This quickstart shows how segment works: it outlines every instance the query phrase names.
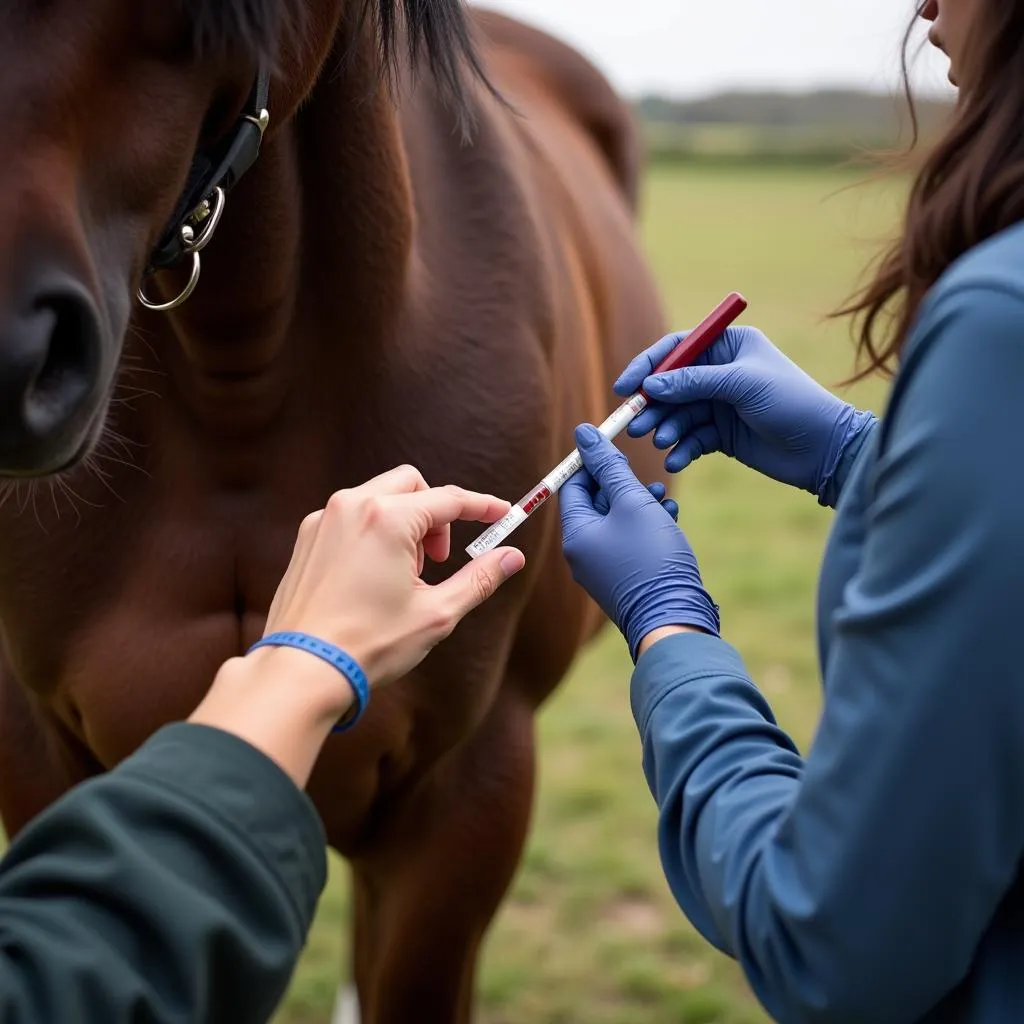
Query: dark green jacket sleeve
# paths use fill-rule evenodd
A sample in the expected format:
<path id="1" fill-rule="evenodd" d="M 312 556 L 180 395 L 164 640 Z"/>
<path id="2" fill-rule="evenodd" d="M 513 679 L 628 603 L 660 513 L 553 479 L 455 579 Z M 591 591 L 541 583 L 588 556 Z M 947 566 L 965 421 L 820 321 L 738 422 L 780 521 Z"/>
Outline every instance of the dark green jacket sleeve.
<path id="1" fill-rule="evenodd" d="M 271 1016 L 285 991 L 305 940 L 326 875 L 326 849 L 321 823 L 306 795 L 268 758 L 231 734 L 198 725 L 176 724 L 163 729 L 118 768 L 75 789 L 32 822 L 14 841 L 0 865 L 0 1018 L 8 1024 L 118 1022 L 264 1022 Z"/>

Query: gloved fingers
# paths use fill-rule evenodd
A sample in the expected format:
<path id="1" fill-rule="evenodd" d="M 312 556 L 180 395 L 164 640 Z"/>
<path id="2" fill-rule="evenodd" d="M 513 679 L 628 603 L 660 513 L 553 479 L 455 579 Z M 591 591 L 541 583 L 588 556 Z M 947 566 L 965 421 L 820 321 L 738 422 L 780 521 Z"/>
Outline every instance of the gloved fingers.
<path id="1" fill-rule="evenodd" d="M 657 481 L 648 485 L 647 489 L 656 501 L 664 505 L 667 489 L 663 483 Z M 599 490 L 593 500 L 593 506 L 596 511 L 604 516 L 611 509 L 608 500 L 604 492 Z"/>
<path id="2" fill-rule="evenodd" d="M 657 365 L 676 347 L 690 335 L 690 330 L 670 333 L 664 336 L 631 361 L 613 385 L 613 392 L 622 397 L 628 397 L 641 389 L 647 376 L 653 373 Z M 724 365 L 734 361 L 744 343 L 751 340 L 751 336 L 761 334 L 752 328 L 731 326 L 713 344 L 694 360 L 695 365 L 715 364 Z"/>
<path id="3" fill-rule="evenodd" d="M 649 376 L 643 383 L 646 392 L 660 404 L 678 405 L 696 402 L 714 400 L 729 401 L 742 383 L 742 376 L 733 365 L 694 365 L 666 373 Z"/>
<path id="4" fill-rule="evenodd" d="M 647 378 L 645 384 L 653 399 L 646 409 L 628 425 L 627 435 L 638 438 L 655 429 L 655 444 L 659 447 L 669 447 L 675 440 L 660 445 L 657 432 L 669 418 L 677 413 L 680 405 L 699 408 L 699 418 L 691 421 L 693 428 L 706 422 L 711 418 L 709 399 L 716 398 L 728 403 L 743 382 L 731 366 L 696 365 Z M 652 396 L 658 391 L 657 401 Z"/>
<path id="5" fill-rule="evenodd" d="M 631 361 L 613 385 L 613 392 L 622 397 L 628 397 L 639 390 L 644 380 L 654 369 L 690 332 L 686 331 L 669 334 L 660 339 Z"/>
<path id="6" fill-rule="evenodd" d="M 704 426 L 713 422 L 712 406 L 704 402 L 671 411 L 656 429 L 653 439 L 654 447 L 667 450 L 677 444 L 682 437 L 692 432 L 699 427 Z"/>
<path id="7" fill-rule="evenodd" d="M 668 513 L 672 519 L 677 521 L 679 512 L 678 504 L 672 499 L 667 497 L 667 488 L 665 484 L 660 481 L 655 481 L 648 485 L 647 489 L 654 498 Z M 600 501 L 604 501 L 603 494 L 599 493 L 598 497 L 595 502 Z"/>
<path id="8" fill-rule="evenodd" d="M 584 466 L 605 494 L 610 505 L 623 495 L 643 487 L 631 469 L 625 456 L 592 425 L 582 424 L 576 428 L 575 437 Z"/>
<path id="9" fill-rule="evenodd" d="M 704 455 L 721 450 L 721 439 L 718 428 L 713 424 L 700 427 L 681 439 L 677 445 L 668 455 L 665 460 L 665 467 L 668 472 L 678 473 Z"/>
<path id="10" fill-rule="evenodd" d="M 677 503 L 674 499 L 667 497 L 667 486 L 659 481 L 649 485 L 647 489 L 655 499 L 666 511 L 674 521 L 678 521 L 679 507 Z"/>
<path id="11" fill-rule="evenodd" d="M 641 437 L 658 427 L 663 420 L 675 410 L 674 405 L 651 401 L 645 410 L 632 420 L 627 428 L 627 435 L 636 438 Z"/>

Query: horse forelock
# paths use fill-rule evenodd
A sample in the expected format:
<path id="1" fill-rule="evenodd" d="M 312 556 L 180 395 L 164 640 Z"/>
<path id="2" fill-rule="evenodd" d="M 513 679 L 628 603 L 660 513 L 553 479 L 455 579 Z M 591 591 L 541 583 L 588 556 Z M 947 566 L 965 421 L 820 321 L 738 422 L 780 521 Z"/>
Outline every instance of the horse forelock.
<path id="1" fill-rule="evenodd" d="M 370 22 L 377 39 L 382 72 L 393 83 L 403 61 L 416 68 L 424 60 L 444 96 L 457 109 L 463 129 L 472 122 L 467 96 L 467 76 L 477 78 L 493 91 L 476 53 L 465 0 L 345 0 L 361 4 L 359 23 Z M 304 0 L 177 0 L 192 22 L 196 52 L 221 53 L 241 50 L 274 67 L 283 41 L 296 41 L 306 26 Z"/>
<path id="2" fill-rule="evenodd" d="M 196 53 L 220 53 L 244 51 L 255 59 L 273 66 L 276 62 L 282 41 L 300 31 L 304 24 L 302 0 L 176 0 L 192 23 Z"/>

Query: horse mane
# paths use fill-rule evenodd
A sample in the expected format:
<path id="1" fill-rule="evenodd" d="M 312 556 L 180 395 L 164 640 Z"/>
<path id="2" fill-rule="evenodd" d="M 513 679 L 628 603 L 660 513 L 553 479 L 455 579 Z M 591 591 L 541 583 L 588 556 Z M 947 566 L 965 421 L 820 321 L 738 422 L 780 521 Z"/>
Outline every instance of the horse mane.
<path id="1" fill-rule="evenodd" d="M 407 54 L 410 65 L 416 69 L 425 51 L 429 69 L 442 94 L 458 113 L 461 127 L 465 133 L 473 119 L 467 99 L 465 73 L 466 69 L 496 97 L 496 91 L 481 66 L 471 35 L 465 0 L 363 0 L 363 19 L 368 15 L 375 19 L 382 66 L 390 80 L 394 80 L 400 54 L 400 27 L 404 24 Z"/>
<path id="2" fill-rule="evenodd" d="M 300 0 L 178 0 L 178 4 L 191 23 L 193 32 L 193 48 L 197 54 L 220 56 L 229 52 L 242 52 L 274 67 L 281 42 L 295 35 L 302 27 L 302 9 Z"/>
<path id="3" fill-rule="evenodd" d="M 403 55 L 415 69 L 425 56 L 430 71 L 446 100 L 456 109 L 463 131 L 472 120 L 466 92 L 466 70 L 495 93 L 481 66 L 472 38 L 465 0 L 347 0 L 362 4 L 357 18 L 360 29 L 369 20 L 376 33 L 383 76 L 393 85 Z M 178 0 L 193 22 L 195 51 L 207 53 L 241 49 L 273 67 L 282 42 L 301 36 L 306 22 L 302 0 Z M 403 37 L 406 53 L 402 53 Z"/>

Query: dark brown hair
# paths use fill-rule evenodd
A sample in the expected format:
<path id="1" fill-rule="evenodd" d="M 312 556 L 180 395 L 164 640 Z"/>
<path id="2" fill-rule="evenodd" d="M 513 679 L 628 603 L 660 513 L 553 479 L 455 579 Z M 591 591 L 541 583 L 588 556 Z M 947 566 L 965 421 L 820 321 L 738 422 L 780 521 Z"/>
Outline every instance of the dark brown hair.
<path id="1" fill-rule="evenodd" d="M 883 254 L 873 280 L 836 314 L 862 317 L 857 339 L 857 355 L 862 367 L 851 380 L 859 380 L 878 370 L 890 376 L 925 294 L 948 267 L 964 253 L 987 238 L 1024 219 L 1024 0 L 978 0 L 979 11 L 957 69 L 961 90 L 951 123 L 925 158 L 913 182 L 899 240 Z M 914 129 L 912 149 L 918 138 L 918 124 L 910 89 L 907 62 L 913 24 L 903 44 L 903 80 Z M 920 3 L 915 14 L 915 23 L 927 4 Z"/>

